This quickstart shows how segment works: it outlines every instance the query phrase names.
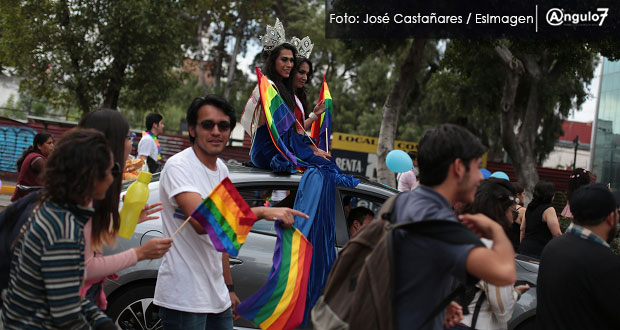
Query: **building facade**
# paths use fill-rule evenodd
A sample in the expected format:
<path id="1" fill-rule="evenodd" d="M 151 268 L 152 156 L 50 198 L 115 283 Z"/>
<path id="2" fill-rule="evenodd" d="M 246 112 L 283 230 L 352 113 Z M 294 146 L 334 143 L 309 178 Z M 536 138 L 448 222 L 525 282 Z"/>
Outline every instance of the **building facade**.
<path id="1" fill-rule="evenodd" d="M 604 57 L 603 61 L 599 92 L 593 132 L 593 148 L 591 158 L 592 170 L 598 177 L 597 181 L 606 184 L 615 189 L 620 189 L 620 62 L 613 62 Z"/>

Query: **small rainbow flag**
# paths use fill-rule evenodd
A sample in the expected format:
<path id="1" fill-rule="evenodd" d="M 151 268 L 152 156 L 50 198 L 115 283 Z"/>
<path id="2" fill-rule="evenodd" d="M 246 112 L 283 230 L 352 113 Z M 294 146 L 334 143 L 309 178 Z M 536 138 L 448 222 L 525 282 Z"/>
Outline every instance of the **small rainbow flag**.
<path id="1" fill-rule="evenodd" d="M 209 236 L 213 244 L 217 251 L 229 253 L 232 256 L 237 256 L 240 249 L 257 218 L 243 198 L 236 189 L 228 177 L 225 177 L 212 191 L 206 199 L 192 212 L 190 216 L 198 221 L 203 227 Z"/>
<path id="2" fill-rule="evenodd" d="M 236 309 L 239 314 L 259 325 L 261 329 L 293 329 L 299 326 L 303 320 L 306 301 L 308 279 L 312 256 L 313 247 L 301 232 L 297 228 L 283 229 L 277 221 L 275 228 L 278 236 L 273 259 L 273 265 L 265 285 L 254 294 L 242 302 Z"/>
<path id="3" fill-rule="evenodd" d="M 268 130 L 274 144 L 280 153 L 292 163 L 296 168 L 305 167 L 306 163 L 302 160 L 298 158 L 287 148 L 286 143 L 281 139 L 281 135 L 292 128 L 292 126 L 295 121 L 295 117 L 282 98 L 268 80 L 262 73 L 258 67 L 255 67 L 258 80 L 259 89 L 262 105 L 266 119 Z"/>
<path id="4" fill-rule="evenodd" d="M 311 137 L 318 141 L 318 148 L 328 152 L 329 141 L 328 140 L 332 134 L 332 129 L 333 109 L 332 98 L 324 76 L 323 82 L 320 93 L 319 99 L 317 103 L 324 101 L 325 105 L 325 112 L 321 114 L 320 118 L 313 123 L 311 129 Z"/>

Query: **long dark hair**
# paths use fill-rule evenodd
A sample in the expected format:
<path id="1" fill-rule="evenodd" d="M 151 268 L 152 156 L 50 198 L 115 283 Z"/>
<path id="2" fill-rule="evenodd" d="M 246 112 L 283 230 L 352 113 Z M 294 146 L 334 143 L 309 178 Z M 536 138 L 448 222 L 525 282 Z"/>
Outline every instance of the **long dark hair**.
<path id="1" fill-rule="evenodd" d="M 101 132 L 93 129 L 83 129 L 75 128 L 66 132 L 47 161 L 43 178 L 45 187 L 43 191 L 42 200 L 48 198 L 60 204 L 73 204 L 82 205 L 89 200 L 93 193 L 95 179 L 101 180 L 106 177 L 106 172 L 111 160 L 111 151 L 105 138 Z"/>
<path id="2" fill-rule="evenodd" d="M 297 58 L 297 51 L 295 47 L 288 43 L 283 43 L 267 53 L 262 54 L 267 57 L 266 58 L 264 70 L 265 75 L 271 80 L 273 81 L 277 88 L 280 95 L 291 111 L 294 111 L 295 101 L 293 95 L 293 80 L 290 74 L 288 78 L 281 77 L 277 72 L 275 64 L 281 50 L 286 49 L 291 51 L 294 58 Z M 291 73 L 297 72 L 295 66 L 292 67 Z"/>
<path id="3" fill-rule="evenodd" d="M 555 192 L 554 183 L 547 181 L 539 181 L 535 186 L 533 194 L 533 200 L 528 204 L 526 213 L 529 213 L 531 209 L 533 211 L 536 206 L 543 204 L 548 204 L 552 202 Z"/>
<path id="4" fill-rule="evenodd" d="M 45 143 L 48 139 L 52 137 L 51 133 L 44 132 L 36 134 L 33 140 L 33 144 L 25 149 L 22 154 L 19 158 L 16 163 L 18 172 L 20 171 L 22 166 L 23 162 L 28 155 L 33 152 L 41 153 L 39 146 Z"/>
<path id="5" fill-rule="evenodd" d="M 307 91 L 305 85 L 301 88 L 295 88 L 295 94 L 300 101 L 304 109 L 305 114 L 305 118 L 308 118 L 309 114 L 313 111 L 313 109 L 309 109 L 307 103 Z M 311 77 L 313 73 L 313 67 L 312 62 L 308 59 L 304 57 L 297 57 L 295 61 L 294 71 L 295 75 L 296 75 L 300 67 L 303 63 L 307 63 L 309 67 L 308 75 L 308 79 L 306 85 L 310 82 Z"/>
<path id="6" fill-rule="evenodd" d="M 511 221 L 506 216 L 506 210 L 515 203 L 515 192 L 511 184 L 506 180 L 494 178 L 489 178 L 489 179 L 482 181 L 477 189 L 474 202 L 464 207 L 463 213 L 483 213 L 500 224 L 507 233 L 509 230 Z"/>
<path id="7" fill-rule="evenodd" d="M 91 238 L 93 249 L 96 249 L 104 243 L 107 245 L 112 245 L 116 242 L 116 238 L 120 223 L 120 219 L 118 209 L 119 205 L 122 181 L 122 176 L 120 175 L 115 177 L 103 200 L 94 201 L 95 214 L 93 216 Z M 92 128 L 102 132 L 107 140 L 114 157 L 114 161 L 124 167 L 125 161 L 124 156 L 125 142 L 129 128 L 129 124 L 126 118 L 118 111 L 104 108 L 98 108 L 84 115 L 78 125 L 78 127 L 87 128 Z"/>

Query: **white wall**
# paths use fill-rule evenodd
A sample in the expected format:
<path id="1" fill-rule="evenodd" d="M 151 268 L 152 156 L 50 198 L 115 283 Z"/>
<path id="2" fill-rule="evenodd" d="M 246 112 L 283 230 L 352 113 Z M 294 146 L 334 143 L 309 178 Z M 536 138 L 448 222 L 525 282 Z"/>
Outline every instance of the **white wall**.
<path id="1" fill-rule="evenodd" d="M 562 165 L 564 168 L 568 167 L 572 167 L 574 158 L 574 149 L 570 148 L 560 147 L 556 145 L 554 149 L 543 163 L 543 167 L 552 168 L 558 168 L 558 165 Z M 590 169 L 590 151 L 582 150 L 577 151 L 576 167 L 582 167 L 580 168 Z"/>

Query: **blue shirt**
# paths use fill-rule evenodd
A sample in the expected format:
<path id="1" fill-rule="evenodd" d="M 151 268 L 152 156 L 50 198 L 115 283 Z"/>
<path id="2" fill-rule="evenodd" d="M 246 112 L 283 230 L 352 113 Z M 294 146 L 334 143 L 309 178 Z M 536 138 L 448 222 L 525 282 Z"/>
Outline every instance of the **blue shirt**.
<path id="1" fill-rule="evenodd" d="M 451 244 L 419 235 L 398 232 L 395 241 L 396 279 L 394 308 L 396 313 L 398 329 L 411 329 L 421 325 L 432 312 L 453 289 L 457 281 L 473 284 L 478 281 L 466 273 L 466 259 L 474 244 Z M 452 210 L 450 203 L 441 195 L 431 188 L 422 185 L 413 191 L 404 193 L 396 200 L 397 223 L 412 222 L 437 219 L 458 221 Z M 443 329 L 444 310 L 426 325 L 424 329 Z"/>

